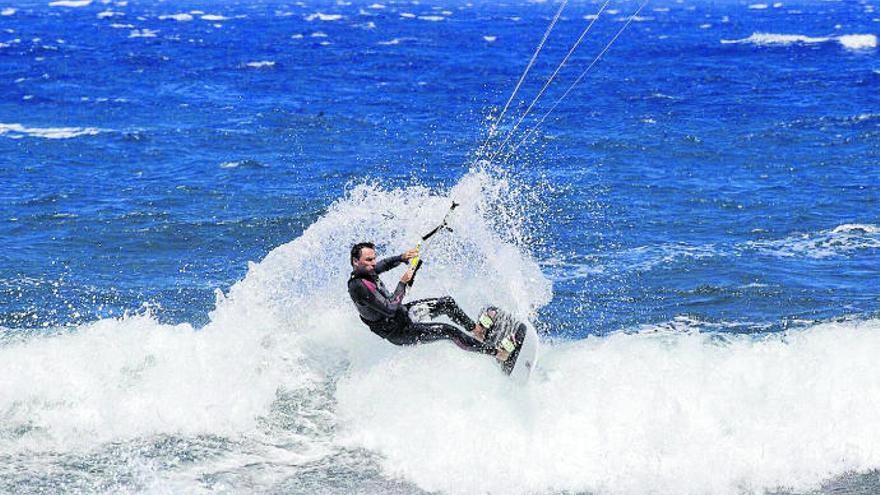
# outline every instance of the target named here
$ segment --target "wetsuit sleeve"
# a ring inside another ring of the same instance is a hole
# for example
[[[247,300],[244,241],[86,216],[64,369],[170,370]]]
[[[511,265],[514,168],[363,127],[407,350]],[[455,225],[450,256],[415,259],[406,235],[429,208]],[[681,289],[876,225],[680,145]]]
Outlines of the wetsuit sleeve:
[[[401,255],[385,258],[376,263],[375,269],[375,273],[379,274],[394,268],[401,264],[403,260]]]
[[[386,318],[393,317],[399,311],[402,306],[402,300],[405,294],[406,289],[406,285],[402,283],[398,283],[397,288],[390,298],[386,298],[380,291],[373,289],[371,290],[363,279],[358,279],[352,281],[349,285],[349,292],[352,298],[357,304],[362,305],[373,312]]]

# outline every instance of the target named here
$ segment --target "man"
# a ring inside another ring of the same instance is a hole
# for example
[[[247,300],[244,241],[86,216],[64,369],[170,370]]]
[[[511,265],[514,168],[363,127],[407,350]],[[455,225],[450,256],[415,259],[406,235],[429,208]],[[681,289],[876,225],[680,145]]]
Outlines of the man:
[[[510,354],[504,349],[496,349],[483,343],[488,328],[470,319],[451,297],[424,299],[405,304],[402,301],[414,274],[413,268],[409,267],[402,276],[393,293],[389,293],[378,275],[411,260],[419,253],[415,248],[400,255],[376,261],[375,245],[363,241],[351,247],[350,260],[353,269],[348,284],[348,290],[362,320],[374,333],[396,345],[411,345],[445,339],[451,340],[463,349],[493,355],[500,361],[505,362]],[[469,334],[451,325],[438,322],[414,322],[409,315],[410,309],[427,313],[432,319],[444,314],[464,329],[473,329]]]

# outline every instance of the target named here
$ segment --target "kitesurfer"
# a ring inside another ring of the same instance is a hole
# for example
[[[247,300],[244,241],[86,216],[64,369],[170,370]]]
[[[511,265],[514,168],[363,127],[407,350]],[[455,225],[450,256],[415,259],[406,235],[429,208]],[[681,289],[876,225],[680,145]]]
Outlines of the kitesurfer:
[[[509,352],[503,348],[497,349],[483,343],[488,329],[484,324],[492,326],[492,318],[483,318],[477,323],[470,319],[451,297],[423,299],[404,304],[403,299],[406,294],[406,288],[413,278],[414,270],[412,265],[405,271],[393,292],[388,291],[378,275],[411,260],[419,254],[417,249],[408,250],[402,254],[377,261],[374,243],[362,242],[351,247],[350,260],[353,269],[348,284],[348,290],[362,321],[377,335],[396,345],[412,345],[446,339],[451,340],[465,350],[492,355],[502,362],[508,358]],[[415,322],[410,316],[410,310],[425,314],[433,319],[443,314],[463,328],[472,330],[467,332],[448,324],[439,322]]]

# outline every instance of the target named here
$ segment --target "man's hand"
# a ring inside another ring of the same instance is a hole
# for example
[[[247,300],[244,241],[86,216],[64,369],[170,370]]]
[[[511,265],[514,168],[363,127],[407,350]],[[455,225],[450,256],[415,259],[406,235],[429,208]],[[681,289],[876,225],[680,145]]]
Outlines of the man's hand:
[[[413,268],[409,267],[403,275],[400,280],[401,283],[407,284],[411,281],[414,275]]]
[[[419,253],[419,252],[418,248],[414,248],[404,252],[401,256],[401,258],[406,262],[410,261],[412,258],[416,257]]]

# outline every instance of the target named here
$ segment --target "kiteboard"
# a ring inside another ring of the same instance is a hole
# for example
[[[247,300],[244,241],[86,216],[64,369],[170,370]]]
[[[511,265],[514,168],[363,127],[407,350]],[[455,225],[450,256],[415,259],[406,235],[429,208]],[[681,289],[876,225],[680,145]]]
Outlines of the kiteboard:
[[[492,307],[481,310],[481,321],[486,314],[493,321],[485,342],[497,349],[502,349],[510,353],[506,361],[500,363],[502,371],[519,383],[523,383],[527,381],[536,364],[538,347],[538,337],[535,329],[530,324],[518,320],[510,314],[497,308]]]

